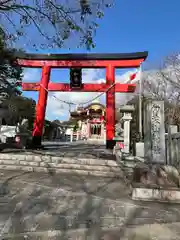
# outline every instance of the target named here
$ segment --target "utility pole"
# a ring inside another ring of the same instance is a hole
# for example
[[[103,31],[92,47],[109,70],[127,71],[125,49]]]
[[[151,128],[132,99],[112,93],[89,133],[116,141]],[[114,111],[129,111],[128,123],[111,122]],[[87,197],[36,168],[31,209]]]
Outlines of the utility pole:
[[[142,76],[141,72],[142,74],[142,68],[140,64],[140,71],[139,86],[139,131],[140,143],[142,140]]]

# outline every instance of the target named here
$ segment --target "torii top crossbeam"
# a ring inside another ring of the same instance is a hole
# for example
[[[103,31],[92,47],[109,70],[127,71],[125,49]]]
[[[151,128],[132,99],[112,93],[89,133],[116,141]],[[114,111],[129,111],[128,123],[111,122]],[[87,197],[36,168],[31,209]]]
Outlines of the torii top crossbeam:
[[[116,53],[110,54],[28,54],[16,53],[17,63],[23,67],[42,68],[42,75],[40,83],[22,83],[22,89],[26,91],[39,91],[39,98],[36,113],[36,117],[33,134],[34,139],[40,139],[35,141],[40,143],[42,134],[45,115],[46,106],[47,102],[47,91],[67,91],[90,92],[106,92],[106,134],[107,148],[112,148],[115,129],[115,92],[134,92],[135,88],[135,84],[127,84],[115,83],[115,68],[135,68],[139,67],[142,62],[147,58],[149,52],[136,52],[138,53],[114,54]],[[82,88],[77,90],[71,89],[70,84],[66,83],[57,83],[49,82],[50,76],[51,68],[76,68],[74,67],[83,68],[106,68],[106,83],[96,84],[86,83],[88,84],[82,84]]]

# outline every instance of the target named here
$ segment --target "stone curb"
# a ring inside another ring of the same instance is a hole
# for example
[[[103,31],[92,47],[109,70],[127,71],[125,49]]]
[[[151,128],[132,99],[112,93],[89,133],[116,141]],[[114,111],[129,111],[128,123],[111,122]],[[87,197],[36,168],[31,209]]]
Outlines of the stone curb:
[[[132,199],[134,200],[151,201],[167,202],[170,203],[180,203],[180,190],[171,190],[159,189],[141,188],[134,188],[132,192]]]
[[[90,170],[101,171],[105,171],[120,172],[120,169],[117,165],[116,167],[112,166],[98,166],[90,165],[74,164],[67,164],[61,163],[63,164],[50,163],[46,164],[48,163],[40,163],[39,167],[47,167],[61,169],[69,169]],[[21,165],[21,162],[20,163]],[[34,165],[34,162],[33,163]]]
[[[15,160],[0,160],[0,167],[3,166],[9,166],[10,169],[13,165],[18,166],[38,167],[50,168],[65,169],[71,169],[88,170],[113,172],[121,172],[121,169],[118,167],[120,166],[113,167],[115,166],[106,166],[84,165],[76,163],[77,164],[63,164],[65,163],[58,164],[54,163],[38,162],[19,161]]]
[[[53,163],[57,163],[78,164],[86,165],[105,166],[117,166],[117,162],[113,160],[102,160],[97,158],[97,159],[78,158],[77,159],[68,157],[61,157],[45,155],[39,156],[41,155],[33,155],[26,153],[28,154],[7,154],[3,153],[1,154],[0,155],[0,162],[6,160],[12,160],[34,162],[42,162]]]
[[[54,173],[63,173],[79,175],[94,176],[111,177],[120,177],[121,175],[121,173],[119,172],[96,171],[92,170],[91,171],[80,169],[71,169],[63,168],[65,169],[55,168],[37,167],[24,166],[16,165],[0,165],[0,169],[5,170],[18,170],[30,172],[37,172]]]

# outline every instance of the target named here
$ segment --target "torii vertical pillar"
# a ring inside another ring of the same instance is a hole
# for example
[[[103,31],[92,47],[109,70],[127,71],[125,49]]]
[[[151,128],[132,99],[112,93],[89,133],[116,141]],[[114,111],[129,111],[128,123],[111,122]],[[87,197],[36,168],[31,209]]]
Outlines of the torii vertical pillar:
[[[106,96],[106,148],[108,148],[112,149],[114,146],[114,141],[113,139],[115,135],[115,86],[113,86],[107,91]],[[106,83],[108,87],[112,86],[115,82],[115,70],[114,66],[110,65],[106,68]]]
[[[50,78],[51,67],[49,66],[43,66],[39,92],[38,103],[36,107],[36,118],[34,123],[33,134],[32,132],[33,138],[33,145],[36,146],[41,146],[43,132],[44,126],[45,117],[47,101],[48,93],[47,91]]]
[[[141,52],[139,53],[117,54],[50,54],[46,55],[30,54],[21,54],[16,56],[18,64],[24,67],[29,67],[42,68],[42,75],[40,83],[23,83],[22,86],[23,90],[28,91],[39,91],[39,97],[36,112],[36,119],[34,124],[33,137],[33,142],[35,146],[41,145],[45,116],[47,101],[48,92],[50,91],[73,92],[71,91],[82,92],[102,92],[106,93],[106,147],[112,149],[115,143],[113,138],[115,134],[115,93],[119,92],[123,93],[134,92],[136,85],[128,83],[128,84],[115,83],[115,68],[134,68],[139,67],[142,62],[147,58],[148,52]],[[96,83],[94,84],[90,83],[82,84],[82,88],[75,90],[71,88],[69,83],[57,83],[50,82],[50,74],[51,68],[106,68],[106,83]]]

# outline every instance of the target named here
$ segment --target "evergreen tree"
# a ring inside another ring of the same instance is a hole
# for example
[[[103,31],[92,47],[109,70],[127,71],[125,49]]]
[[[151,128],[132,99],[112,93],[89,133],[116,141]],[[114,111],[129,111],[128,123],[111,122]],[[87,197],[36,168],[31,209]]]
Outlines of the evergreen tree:
[[[21,91],[16,87],[19,86],[21,84],[22,78],[22,68],[16,64],[16,59],[15,61],[14,54],[15,50],[13,49],[8,49],[5,41],[5,37],[3,33],[4,32],[0,32],[0,103],[1,103],[6,99],[13,95],[16,96],[21,94]]]

